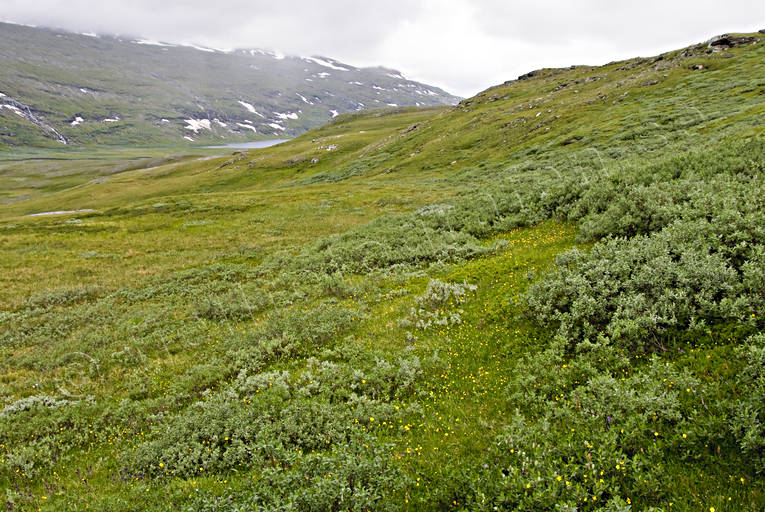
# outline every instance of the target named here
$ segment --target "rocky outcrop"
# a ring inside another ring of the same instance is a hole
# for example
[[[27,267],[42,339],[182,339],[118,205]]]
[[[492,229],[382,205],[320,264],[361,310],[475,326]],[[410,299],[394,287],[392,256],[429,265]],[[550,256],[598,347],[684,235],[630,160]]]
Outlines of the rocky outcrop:
[[[724,33],[723,35],[717,36],[711,39],[708,43],[708,47],[716,51],[725,50],[734,47],[752,44],[756,44],[759,40],[757,37],[747,36],[732,36]]]

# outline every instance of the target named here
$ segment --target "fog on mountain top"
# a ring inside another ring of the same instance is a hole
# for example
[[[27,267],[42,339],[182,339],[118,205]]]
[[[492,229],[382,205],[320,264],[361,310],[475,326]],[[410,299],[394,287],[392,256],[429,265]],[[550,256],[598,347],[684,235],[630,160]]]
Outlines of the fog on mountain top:
[[[752,26],[752,20],[765,20],[765,3],[742,0],[728,1],[722,9],[717,1],[703,0],[669,2],[650,0],[636,4],[587,0],[576,3],[548,0],[531,3],[524,2],[451,0],[391,0],[385,3],[362,3],[351,0],[274,2],[261,0],[222,0],[213,4],[200,0],[159,2],[139,0],[129,2],[81,0],[5,0],[0,17],[6,21],[63,28],[75,31],[131,35],[177,43],[194,43],[217,48],[259,47],[297,55],[327,55],[359,66],[382,65],[398,69],[414,79],[437,85],[455,94],[467,96],[536,68],[564,66],[573,63],[598,64],[639,54],[649,55],[701,41],[721,32],[755,30],[764,27]]]

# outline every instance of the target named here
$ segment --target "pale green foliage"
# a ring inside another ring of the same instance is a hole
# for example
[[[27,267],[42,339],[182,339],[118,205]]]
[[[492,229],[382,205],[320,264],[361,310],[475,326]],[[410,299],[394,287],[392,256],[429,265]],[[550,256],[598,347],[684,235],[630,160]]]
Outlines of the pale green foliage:
[[[765,335],[759,334],[750,338],[745,345],[737,349],[737,355],[746,361],[743,369],[738,375],[738,385],[742,393],[743,397],[735,403],[730,428],[739,441],[742,451],[754,461],[758,472],[765,473]]]
[[[404,357],[391,361],[366,354],[360,354],[347,361],[334,362],[312,358],[304,372],[293,374],[287,371],[277,371],[254,373],[245,369],[240,371],[233,385],[224,392],[209,393],[182,413],[158,426],[152,436],[154,440],[141,444],[129,457],[129,464],[137,471],[146,471],[159,475],[190,476],[212,471],[227,471],[244,466],[249,467],[263,463],[278,464],[287,469],[298,462],[296,451],[326,450],[349,443],[351,439],[371,430],[382,421],[390,421],[407,411],[397,411],[389,402],[393,398],[411,393],[422,372],[418,357]]]
[[[660,348],[668,331],[683,329],[697,330],[718,322],[745,321],[751,310],[751,299],[744,294],[744,285],[736,268],[702,235],[710,229],[707,223],[693,225],[677,224],[654,235],[637,237],[629,240],[614,239],[598,244],[588,253],[574,250],[557,258],[555,274],[532,286],[527,295],[530,310],[538,321],[557,324],[559,335],[567,340],[594,339],[602,333],[614,342],[640,351]]]
[[[4,407],[0,412],[0,417],[8,416],[12,414],[24,411],[27,411],[36,407],[54,408],[63,407],[71,403],[71,401],[69,400],[47,395],[35,395],[20,399]]]
[[[430,279],[424,294],[415,299],[415,306],[410,309],[409,320],[417,329],[426,330],[435,326],[446,327],[462,323],[461,315],[462,311],[459,306],[467,300],[468,294],[472,294],[477,290],[477,286],[466,283],[447,283],[437,279]]]
[[[241,511],[274,511],[278,512],[344,510],[363,512],[369,510],[392,511],[401,510],[403,503],[397,496],[412,481],[392,460],[389,446],[380,443],[372,435],[355,433],[347,444],[334,446],[329,451],[307,454],[298,464],[291,468],[269,467],[264,470],[260,478],[249,484],[246,489],[231,495],[223,496],[205,495],[195,498],[192,509],[199,512],[224,510]]]
[[[716,324],[729,322],[746,323],[762,303],[762,262],[765,237],[765,215],[762,167],[765,150],[758,142],[723,152],[711,165],[706,155],[675,159],[657,168],[657,174],[643,177],[648,183],[636,186],[644,195],[660,194],[662,199],[636,196],[629,183],[642,175],[594,181],[582,200],[599,206],[589,206],[582,230],[589,235],[637,235],[630,238],[609,238],[597,244],[587,253],[575,249],[558,257],[554,273],[531,287],[526,297],[531,313],[538,322],[556,324],[560,338],[574,344],[583,339],[595,340],[599,334],[636,351],[655,350],[664,346],[670,333],[683,330],[688,334],[698,333]],[[649,215],[638,222],[622,223],[632,217],[627,212]],[[677,174],[695,178],[675,182]],[[660,221],[649,213],[659,211]]]

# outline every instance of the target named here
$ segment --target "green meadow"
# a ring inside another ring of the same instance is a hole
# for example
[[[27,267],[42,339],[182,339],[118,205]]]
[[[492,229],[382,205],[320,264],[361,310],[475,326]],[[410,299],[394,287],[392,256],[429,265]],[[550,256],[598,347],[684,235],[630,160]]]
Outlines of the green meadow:
[[[84,148],[67,152],[16,148],[0,154],[0,480],[8,510],[457,510],[758,511],[765,508],[765,334],[765,189],[765,47],[761,41],[713,52],[705,45],[599,67],[546,69],[486,91],[453,107],[388,109],[345,115],[277,147],[248,151],[172,148]]]

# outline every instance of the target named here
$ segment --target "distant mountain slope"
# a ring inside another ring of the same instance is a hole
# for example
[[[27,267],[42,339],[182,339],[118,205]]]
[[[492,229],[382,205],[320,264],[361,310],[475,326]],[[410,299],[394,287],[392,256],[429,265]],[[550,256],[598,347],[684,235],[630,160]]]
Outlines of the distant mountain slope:
[[[437,88],[407,80],[397,71],[384,68],[358,68],[324,57],[300,58],[254,49],[227,52],[205,48],[123,38],[69,33],[0,22],[0,145],[25,145],[157,143],[202,142],[293,136],[323,123],[341,113],[362,109],[399,105],[431,106],[455,103],[460,99]]]

